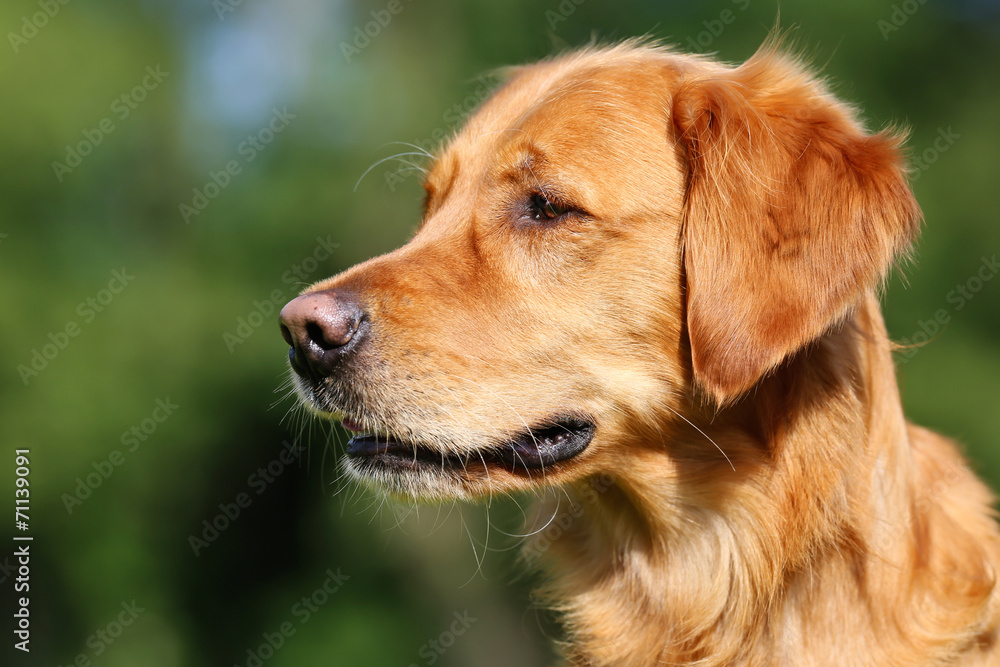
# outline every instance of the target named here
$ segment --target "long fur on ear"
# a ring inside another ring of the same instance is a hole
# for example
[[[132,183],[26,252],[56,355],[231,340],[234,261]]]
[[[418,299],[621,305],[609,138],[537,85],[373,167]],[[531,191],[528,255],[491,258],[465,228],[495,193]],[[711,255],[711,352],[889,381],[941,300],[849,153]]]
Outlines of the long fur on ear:
[[[684,249],[687,286],[687,320],[695,382],[721,405],[738,397],[790,355],[827,330],[884,277],[897,254],[908,248],[919,230],[921,213],[905,179],[900,152],[903,136],[887,131],[868,135],[857,122],[852,109],[834,99],[797,61],[769,44],[740,67],[684,80],[671,105],[677,139],[686,149],[689,169],[685,209]]]

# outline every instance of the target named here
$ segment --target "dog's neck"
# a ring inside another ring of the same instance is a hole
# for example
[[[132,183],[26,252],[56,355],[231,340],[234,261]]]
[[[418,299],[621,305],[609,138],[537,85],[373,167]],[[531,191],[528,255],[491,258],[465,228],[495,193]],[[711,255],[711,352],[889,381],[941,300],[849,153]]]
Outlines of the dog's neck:
[[[711,665],[812,665],[808,644],[845,646],[845,658],[835,664],[895,664],[889,656],[923,655],[939,641],[942,656],[954,648],[949,637],[930,637],[900,629],[915,624],[909,614],[936,614],[935,628],[972,626],[992,587],[992,575],[982,563],[952,563],[944,579],[934,570],[948,554],[927,553],[930,513],[914,507],[914,490],[935,480],[925,469],[939,464],[922,460],[902,414],[889,343],[876,298],[862,302],[845,324],[793,358],[740,403],[715,415],[690,408],[691,425],[675,425],[670,442],[636,433],[625,468],[580,484],[570,520],[555,516],[559,530],[541,534],[544,549],[536,542],[527,546],[528,557],[545,552],[553,566],[552,585],[544,592],[563,613],[571,639],[570,664],[579,666],[688,664]],[[937,602],[944,586],[965,586],[969,604],[947,609]],[[864,647],[869,653],[852,663],[850,646]],[[871,646],[884,646],[886,661],[871,653]]]

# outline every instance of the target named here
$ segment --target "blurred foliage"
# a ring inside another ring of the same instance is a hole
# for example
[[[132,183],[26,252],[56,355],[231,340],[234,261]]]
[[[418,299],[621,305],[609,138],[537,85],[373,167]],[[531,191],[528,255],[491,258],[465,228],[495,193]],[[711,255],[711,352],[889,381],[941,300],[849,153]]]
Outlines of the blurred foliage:
[[[339,434],[314,426],[303,458],[262,484],[260,474],[298,433],[283,391],[286,352],[275,327],[275,308],[306,284],[403,243],[417,220],[420,180],[391,161],[366,169],[399,149],[394,140],[426,145],[455,129],[459,115],[481,96],[480,74],[500,65],[530,61],[572,45],[646,34],[737,61],[749,56],[777,21],[778,3],[742,0],[697,3],[581,0],[466,2],[400,0],[398,14],[386,14],[388,2],[193,0],[92,1],[13,0],[0,6],[6,44],[0,48],[0,303],[5,314],[1,332],[0,439],[7,447],[3,489],[13,479],[13,448],[32,449],[32,652],[12,664],[69,665],[82,654],[94,664],[154,667],[254,664],[253,651],[268,665],[545,665],[551,660],[552,619],[531,607],[526,580],[513,556],[521,516],[517,501],[489,507],[398,508],[339,482],[334,460]],[[996,1],[811,3],[782,1],[780,23],[844,98],[862,105],[871,126],[909,125],[926,228],[915,259],[888,287],[885,312],[894,338],[912,340],[943,309],[949,321],[900,365],[904,399],[911,418],[959,438],[987,479],[999,482],[1000,280],[987,280],[958,308],[953,292],[1000,250],[997,175],[1000,171],[1000,21]],[[195,556],[190,538],[233,507],[241,513]],[[124,602],[144,609],[110,644],[93,633],[111,632]],[[13,597],[8,544],[0,553],[4,600]],[[442,636],[465,611],[476,620],[460,636]],[[287,119],[279,132],[264,132],[276,111]],[[178,406],[160,422],[156,399]],[[180,205],[208,204],[186,221]],[[316,606],[303,623],[303,596]],[[454,643],[440,655],[428,642]],[[348,578],[330,586],[328,571]],[[114,270],[134,278],[114,283]]]

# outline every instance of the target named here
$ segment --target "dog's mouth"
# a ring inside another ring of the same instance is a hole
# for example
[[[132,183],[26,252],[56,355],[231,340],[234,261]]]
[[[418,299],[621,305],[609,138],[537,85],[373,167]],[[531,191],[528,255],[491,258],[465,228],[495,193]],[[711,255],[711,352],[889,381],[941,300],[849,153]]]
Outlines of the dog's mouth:
[[[501,467],[513,473],[530,474],[576,457],[589,445],[596,431],[594,421],[577,417],[558,417],[521,431],[505,441],[473,453],[443,453],[426,445],[397,438],[390,434],[363,432],[352,420],[344,419],[343,426],[354,434],[347,446],[347,455],[353,462],[376,468],[392,470],[416,470],[432,468],[439,470],[466,470],[477,467]]]

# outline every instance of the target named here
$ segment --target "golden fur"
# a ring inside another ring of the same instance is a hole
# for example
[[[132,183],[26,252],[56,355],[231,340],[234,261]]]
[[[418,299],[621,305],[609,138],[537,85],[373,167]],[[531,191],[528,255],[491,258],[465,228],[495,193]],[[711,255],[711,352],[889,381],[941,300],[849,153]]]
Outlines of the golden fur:
[[[738,67],[635,42],[584,50],[516,69],[437,156],[426,180],[426,210],[421,228],[407,245],[308,288],[307,296],[354,294],[365,311],[366,340],[334,374],[296,382],[318,412],[414,446],[413,466],[370,466],[348,461],[348,470],[392,493],[421,499],[474,498],[559,484],[581,502],[544,554],[551,581],[543,595],[566,619],[568,664],[578,667],[677,665],[778,666],[998,665],[1000,610],[995,583],[1000,547],[990,492],[971,473],[952,442],[905,421],[876,291],[896,258],[907,250],[918,231],[920,214],[904,175],[899,134],[870,132],[806,68],[771,44]],[[500,465],[489,456],[518,433],[570,413],[597,425],[584,451],[535,471]],[[441,455],[440,465],[416,464],[417,450]],[[306,335],[288,318],[291,338]]]

